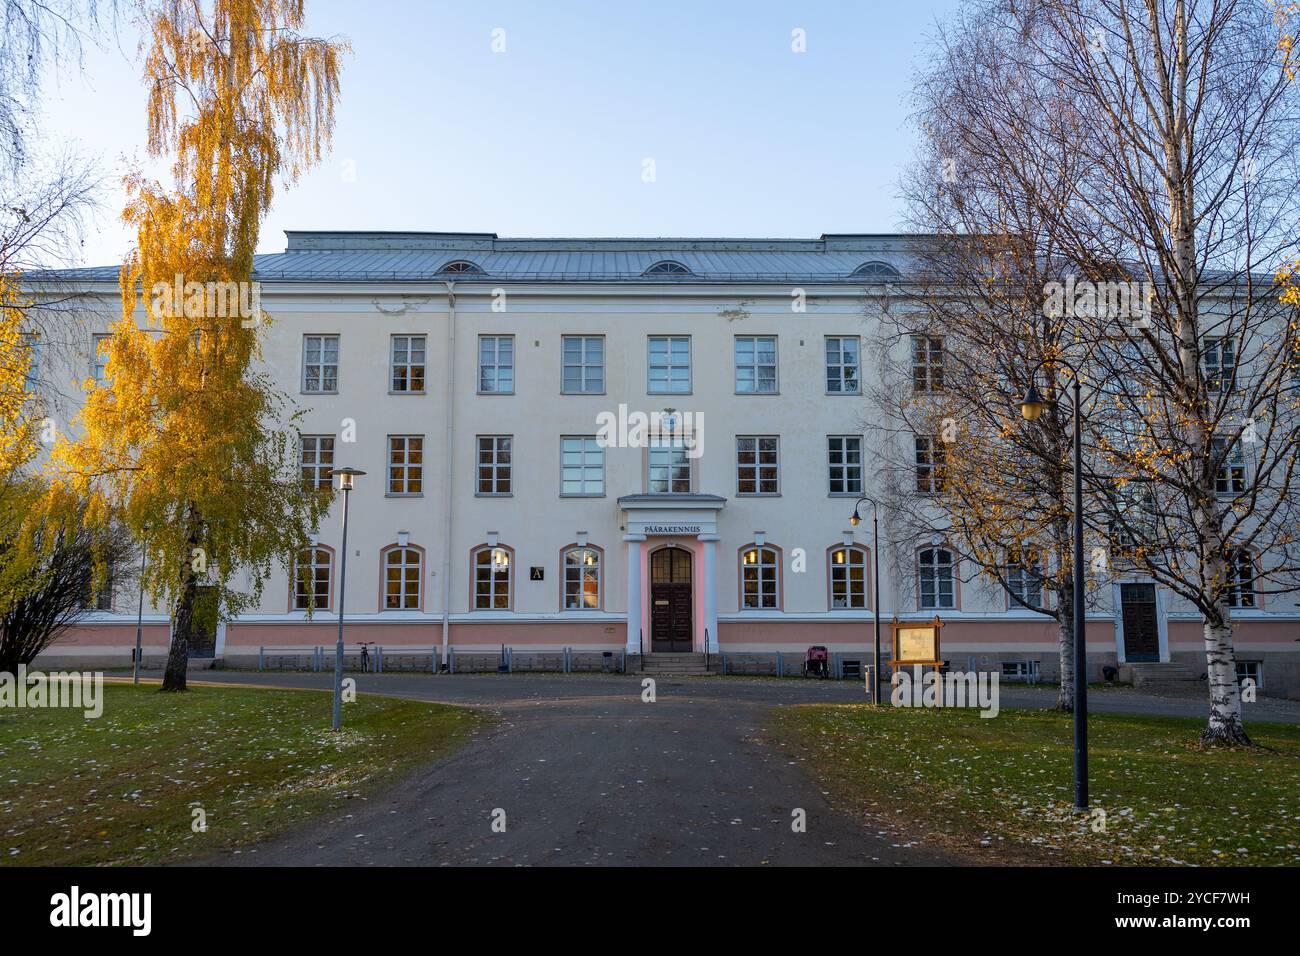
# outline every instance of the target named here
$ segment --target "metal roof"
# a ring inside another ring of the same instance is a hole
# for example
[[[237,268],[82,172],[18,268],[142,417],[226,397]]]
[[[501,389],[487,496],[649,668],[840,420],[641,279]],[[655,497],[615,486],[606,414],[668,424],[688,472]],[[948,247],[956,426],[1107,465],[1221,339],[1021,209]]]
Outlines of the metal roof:
[[[716,282],[794,282],[841,283],[860,286],[885,280],[852,274],[868,262],[882,262],[907,275],[910,258],[908,245],[919,237],[894,234],[824,235],[816,239],[677,238],[501,238],[492,233],[398,232],[288,232],[286,252],[255,255],[253,279],[264,282],[335,282],[455,280],[459,282],[630,282],[686,284]],[[117,266],[57,271],[60,279],[116,281]],[[646,269],[665,259],[682,263],[691,274],[645,276]],[[484,274],[439,274],[448,264],[459,261],[474,263]]]

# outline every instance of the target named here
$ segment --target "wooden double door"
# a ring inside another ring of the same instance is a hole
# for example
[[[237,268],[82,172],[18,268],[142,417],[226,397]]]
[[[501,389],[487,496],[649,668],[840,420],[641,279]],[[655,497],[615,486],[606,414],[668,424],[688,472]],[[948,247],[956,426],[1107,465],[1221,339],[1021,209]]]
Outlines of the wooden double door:
[[[655,653],[691,652],[693,648],[693,601],[692,582],[693,560],[691,552],[677,547],[668,547],[655,552],[651,556],[650,579],[651,623],[651,651]]]

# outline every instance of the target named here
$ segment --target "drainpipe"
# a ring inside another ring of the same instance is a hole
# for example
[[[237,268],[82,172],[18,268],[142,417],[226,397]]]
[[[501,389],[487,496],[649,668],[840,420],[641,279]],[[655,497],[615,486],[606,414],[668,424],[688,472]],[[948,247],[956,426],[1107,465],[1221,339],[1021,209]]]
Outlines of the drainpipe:
[[[455,413],[455,345],[456,311],[455,282],[445,281],[448,304],[448,319],[446,344],[447,354],[447,370],[445,378],[445,432],[444,453],[446,464],[444,503],[444,520],[445,536],[442,561],[442,661],[448,661],[449,637],[449,608],[451,588],[450,572],[451,552],[454,540],[453,529],[453,486],[455,475],[454,457]]]

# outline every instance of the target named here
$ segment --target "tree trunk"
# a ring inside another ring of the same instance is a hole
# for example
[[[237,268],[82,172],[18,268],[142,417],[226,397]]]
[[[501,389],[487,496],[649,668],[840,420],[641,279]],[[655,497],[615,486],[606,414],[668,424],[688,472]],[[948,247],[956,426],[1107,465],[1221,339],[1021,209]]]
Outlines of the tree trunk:
[[[1066,612],[1067,608],[1062,608],[1058,619],[1059,637],[1059,655],[1060,685],[1057,699],[1054,709],[1065,712],[1073,712],[1074,706],[1074,640],[1072,616]]]
[[[1253,746],[1243,726],[1240,695],[1235,670],[1235,654],[1233,644],[1231,620],[1225,616],[1216,623],[1207,619],[1204,626],[1210,707],[1208,723],[1201,740],[1206,743],[1230,746]]]
[[[173,633],[162,688],[163,692],[180,692],[187,690],[188,644],[192,631],[195,605],[198,591],[198,576],[191,557],[201,538],[199,529],[201,525],[191,508],[190,555],[185,556],[182,573],[182,588],[174,609],[173,618]]]

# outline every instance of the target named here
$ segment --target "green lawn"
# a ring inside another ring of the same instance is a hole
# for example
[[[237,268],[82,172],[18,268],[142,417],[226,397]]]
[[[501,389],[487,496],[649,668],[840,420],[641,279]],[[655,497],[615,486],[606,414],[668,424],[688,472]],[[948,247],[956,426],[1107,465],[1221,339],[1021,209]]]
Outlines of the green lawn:
[[[193,686],[184,694],[160,694],[156,685],[106,684],[103,716],[86,720],[81,710],[0,710],[0,865],[156,864],[181,860],[257,841],[360,793],[367,793],[406,770],[449,753],[482,727],[486,718],[468,709],[367,695],[344,707],[344,732],[329,732],[331,696],[322,692]],[[207,832],[192,832],[193,809],[206,811]]]
[[[1247,729],[1260,749],[1245,751],[1202,749],[1197,742],[1203,719],[1094,714],[1089,720],[1091,806],[1105,810],[1104,832],[1097,831],[1101,818],[1073,815],[1072,728],[1070,716],[1047,711],[1005,709],[994,719],[981,719],[975,710],[873,709],[867,705],[813,705],[777,709],[772,719],[776,737],[826,789],[832,802],[905,839],[913,836],[969,852],[974,860],[1101,864],[1300,865],[1300,725],[1250,724]]]

